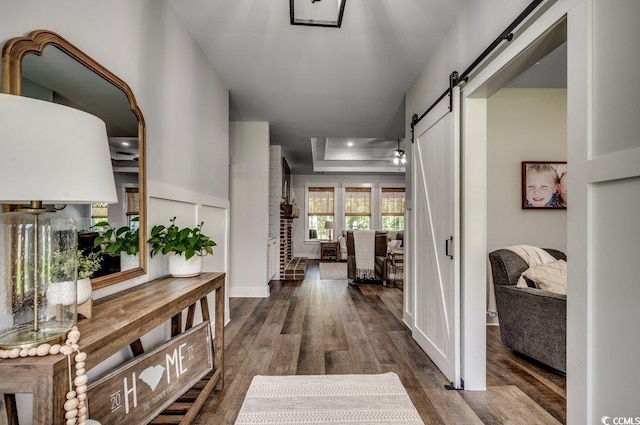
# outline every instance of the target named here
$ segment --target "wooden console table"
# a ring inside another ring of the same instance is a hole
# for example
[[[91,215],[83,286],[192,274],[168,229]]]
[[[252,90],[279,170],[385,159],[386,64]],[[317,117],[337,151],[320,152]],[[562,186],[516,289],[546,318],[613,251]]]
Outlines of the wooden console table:
[[[139,338],[171,319],[171,334],[175,336],[193,326],[196,306],[199,301],[203,319],[211,322],[214,334],[212,341],[214,357],[214,372],[189,411],[181,423],[191,423],[213,389],[222,389],[224,372],[223,354],[224,348],[224,325],[225,273],[204,273],[197,277],[187,278],[164,277],[117,293],[96,301],[93,310],[93,318],[80,320],[77,325],[81,333],[80,350],[87,353],[86,370],[90,369],[129,345],[135,357],[145,352]],[[14,393],[32,393],[34,397],[33,406],[33,425],[65,424],[63,402],[68,389],[67,358],[62,355],[51,355],[44,357],[34,357],[0,360],[0,425],[17,425],[17,416]],[[207,295],[213,291],[215,296],[215,319],[210,320]],[[188,308],[186,323],[182,327],[182,311]]]

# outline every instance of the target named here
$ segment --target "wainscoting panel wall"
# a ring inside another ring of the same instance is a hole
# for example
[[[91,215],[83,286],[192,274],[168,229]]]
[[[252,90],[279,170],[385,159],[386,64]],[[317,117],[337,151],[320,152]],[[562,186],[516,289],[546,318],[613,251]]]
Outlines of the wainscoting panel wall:
[[[217,245],[214,249],[214,255],[205,257],[203,264],[203,271],[215,271],[228,273],[229,207],[230,202],[207,195],[196,193],[148,181],[148,234],[154,225],[159,224],[168,225],[171,218],[175,216],[179,225],[193,227],[204,220],[203,231],[214,239]],[[149,261],[147,275],[98,290],[94,292],[94,299],[98,299],[121,290],[168,274],[167,258],[159,254]],[[131,351],[127,348],[112,356],[88,372],[90,381],[106,373],[126,361],[131,360]],[[146,351],[151,350],[170,338],[170,322],[166,322],[142,337],[141,340]],[[228,280],[226,278],[225,323],[229,323],[229,301]],[[215,317],[215,305],[213,296],[208,296],[210,317]],[[201,320],[201,313],[196,308],[196,323]],[[186,318],[186,310],[183,314],[183,322]]]
[[[229,230],[229,201],[160,184],[148,182],[149,202],[148,220],[149,224],[149,234],[153,226],[157,224],[169,225],[169,220],[175,216],[177,225],[193,227],[204,221],[203,232],[211,237],[217,244],[214,248],[214,254],[204,257],[203,266],[203,271],[220,272],[227,273],[227,286],[228,284],[229,263],[228,252]],[[167,260],[162,256],[155,256],[149,263],[149,279],[154,279],[168,274]],[[229,321],[228,290],[225,302],[225,320]],[[214,304],[210,303],[210,307],[212,310]],[[214,314],[213,310],[209,313]]]

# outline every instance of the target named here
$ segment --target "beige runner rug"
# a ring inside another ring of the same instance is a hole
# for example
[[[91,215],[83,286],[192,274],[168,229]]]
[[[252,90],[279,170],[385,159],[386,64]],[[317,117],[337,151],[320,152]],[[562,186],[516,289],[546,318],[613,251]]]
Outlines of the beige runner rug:
[[[248,390],[235,424],[239,425],[254,424],[317,424],[382,425],[424,425],[400,380],[394,372],[374,375],[309,375],[287,376],[255,376]]]
[[[319,267],[320,279],[332,279],[336,280],[341,279],[345,280],[348,279],[347,274],[347,262],[320,262]]]

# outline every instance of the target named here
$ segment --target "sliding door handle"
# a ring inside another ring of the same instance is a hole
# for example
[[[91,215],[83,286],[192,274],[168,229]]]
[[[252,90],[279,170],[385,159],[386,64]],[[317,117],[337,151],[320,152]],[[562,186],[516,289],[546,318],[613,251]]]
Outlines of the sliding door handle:
[[[449,257],[451,258],[449,259],[453,259],[453,255],[450,252],[450,245],[452,244],[453,240],[453,236],[449,236],[451,237],[445,241],[445,255]]]

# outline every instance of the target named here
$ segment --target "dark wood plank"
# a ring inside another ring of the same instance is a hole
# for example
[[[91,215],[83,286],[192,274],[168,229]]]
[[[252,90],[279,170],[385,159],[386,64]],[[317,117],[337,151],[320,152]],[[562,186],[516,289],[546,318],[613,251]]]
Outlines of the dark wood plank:
[[[300,348],[297,367],[297,374],[306,375],[325,375],[325,364],[322,334],[318,335],[310,334],[303,334],[301,337]]]
[[[342,310],[336,294],[333,288],[333,283],[325,281],[326,286],[322,291],[322,300],[324,308],[322,310],[324,347],[325,351],[345,351],[349,350],[343,326],[342,314]]]
[[[492,387],[503,386],[515,386],[529,398],[549,412],[559,423],[566,423],[566,380],[564,375],[534,360],[514,352],[502,344],[498,326],[487,326],[487,356],[488,360],[487,369],[487,385]]]
[[[188,402],[178,402],[174,403],[166,409],[163,413],[163,414],[168,415],[183,415],[187,413],[192,404]]]
[[[144,348],[140,339],[137,339],[130,344],[130,348],[134,357],[140,356],[140,355],[144,354]]]
[[[180,312],[172,317],[171,322],[171,336],[172,338],[177,336],[178,335],[182,332],[182,312]]]
[[[486,391],[473,391],[461,392],[462,396],[465,400],[478,415],[484,424],[493,424],[498,425],[503,424],[518,423],[536,425],[556,425],[561,423],[531,399],[517,387],[513,386],[499,386],[497,387],[488,387]]]
[[[16,403],[15,396],[14,394],[0,394],[0,424],[5,425],[18,425],[18,419]]]
[[[351,353],[348,351],[326,351],[325,354],[325,370],[327,375],[342,374],[357,373],[361,373],[361,371],[353,371],[353,359]]]
[[[201,409],[211,394],[218,385],[223,375],[223,370],[216,370],[207,382],[203,388],[195,390],[200,392],[190,408],[181,420],[179,425],[190,425]]]
[[[301,334],[304,318],[304,314],[306,307],[304,304],[306,297],[299,295],[293,297],[288,309],[287,316],[282,331],[283,334]]]
[[[292,375],[296,374],[297,367],[302,335],[297,335],[280,335],[276,337],[276,347],[273,354],[271,362],[267,371],[267,375]]]
[[[195,315],[196,304],[193,304],[189,306],[185,326],[185,331],[191,329],[193,326]]]

